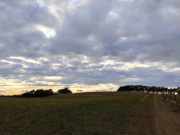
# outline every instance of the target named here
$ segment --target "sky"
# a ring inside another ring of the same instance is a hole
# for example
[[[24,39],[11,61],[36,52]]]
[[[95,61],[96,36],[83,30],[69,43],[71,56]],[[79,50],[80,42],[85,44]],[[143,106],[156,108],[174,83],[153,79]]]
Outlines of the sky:
[[[20,0],[16,1],[8,0],[1,0],[0,5],[0,94],[8,94],[21,93],[27,90],[43,88],[57,90],[61,88],[68,87],[74,92],[81,89],[85,92],[92,91],[116,91],[119,86],[130,84],[134,85],[138,84],[152,86],[152,85],[170,87],[180,86],[180,1],[178,0],[83,0]]]

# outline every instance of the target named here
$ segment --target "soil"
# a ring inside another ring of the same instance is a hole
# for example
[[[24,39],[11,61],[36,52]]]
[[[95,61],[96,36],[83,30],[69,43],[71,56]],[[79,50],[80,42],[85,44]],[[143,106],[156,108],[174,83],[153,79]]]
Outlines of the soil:
[[[154,121],[156,132],[157,135],[180,135],[180,113],[178,112],[173,111],[172,105],[169,104],[165,101],[164,101],[160,95],[155,95],[153,99],[154,104],[154,108],[155,114]]]
[[[152,96],[148,96],[135,106],[132,111],[128,116],[129,117],[129,121],[125,126],[125,131],[122,132],[122,134],[131,135],[180,135],[180,112],[176,111],[173,110],[173,105],[164,100],[161,95],[150,95]]]

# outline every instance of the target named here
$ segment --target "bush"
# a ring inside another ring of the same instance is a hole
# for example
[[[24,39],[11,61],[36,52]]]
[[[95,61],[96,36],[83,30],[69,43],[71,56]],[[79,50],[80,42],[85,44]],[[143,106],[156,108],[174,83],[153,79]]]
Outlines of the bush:
[[[71,94],[72,93],[71,90],[67,89],[69,88],[63,88],[65,89],[60,89],[56,92],[59,94]]]

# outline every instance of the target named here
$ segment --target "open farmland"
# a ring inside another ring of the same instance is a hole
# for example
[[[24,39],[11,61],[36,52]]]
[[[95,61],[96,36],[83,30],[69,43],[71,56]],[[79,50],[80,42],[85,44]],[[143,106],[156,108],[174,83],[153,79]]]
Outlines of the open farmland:
[[[164,127],[160,128],[161,120],[159,115],[163,109],[164,112],[166,108],[159,108],[162,110],[158,110],[159,103],[165,105],[160,96],[155,95],[138,93],[139,92],[116,92],[112,93],[90,93],[78,94],[64,95],[41,98],[0,98],[0,134],[4,135],[60,135],[103,135],[140,134],[159,134],[163,133],[163,129],[166,125],[164,123]],[[179,132],[174,128],[174,135]],[[165,135],[169,132],[164,132]],[[163,116],[162,119],[165,117],[167,116]]]

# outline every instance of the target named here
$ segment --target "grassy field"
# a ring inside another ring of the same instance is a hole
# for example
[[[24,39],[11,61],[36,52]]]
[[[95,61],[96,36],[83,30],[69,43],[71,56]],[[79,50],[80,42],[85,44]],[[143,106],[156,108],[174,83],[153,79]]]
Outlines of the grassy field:
[[[139,103],[143,102],[147,95],[145,94],[133,92],[115,92],[113,93],[92,93],[76,94],[55,96],[42,98],[0,98],[0,135],[67,135],[103,135],[116,135],[123,134],[127,130],[125,124],[126,126],[130,122],[129,117],[131,113],[133,108]]]

